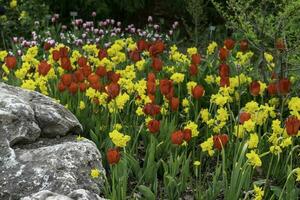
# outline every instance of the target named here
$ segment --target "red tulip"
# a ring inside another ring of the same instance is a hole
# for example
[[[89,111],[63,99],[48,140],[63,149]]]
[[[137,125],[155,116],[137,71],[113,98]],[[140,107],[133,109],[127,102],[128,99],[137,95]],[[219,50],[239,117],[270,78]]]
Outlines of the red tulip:
[[[85,92],[88,86],[86,83],[82,82],[80,83],[79,84],[79,88],[81,92]]]
[[[189,71],[192,76],[193,76],[197,75],[198,71],[198,69],[197,65],[193,64],[191,64],[189,68]]]
[[[222,148],[223,146],[224,148],[227,143],[229,139],[228,135],[226,134],[220,134],[222,135],[217,135],[213,136],[214,147],[219,150],[223,149]]]
[[[244,122],[249,120],[251,118],[251,114],[246,112],[241,112],[239,116],[239,120],[240,124],[244,124]]]
[[[171,141],[173,144],[180,145],[182,144],[184,139],[184,135],[182,131],[178,130],[180,131],[176,131],[172,133],[171,137]]]
[[[197,53],[195,54],[193,54],[192,57],[192,63],[195,65],[199,65],[201,62],[201,55]]]
[[[285,122],[286,130],[288,135],[293,136],[297,135],[298,132],[300,127],[300,121],[297,117],[293,116],[290,116],[290,118],[289,116]]]
[[[230,78],[227,76],[223,77],[221,77],[220,80],[220,87],[229,87],[230,85]]]
[[[137,42],[137,47],[139,51],[142,51],[147,50],[149,45],[148,44],[145,40],[141,39]]]
[[[148,122],[147,126],[150,133],[154,133],[159,132],[160,126],[160,121],[152,119],[152,120]]]
[[[275,83],[270,83],[267,88],[268,94],[271,96],[273,96],[277,94],[277,84]]]
[[[147,93],[150,94],[155,94],[156,89],[156,85],[155,82],[147,81]]]
[[[195,86],[192,90],[192,94],[195,99],[199,99],[200,98],[204,95],[205,91],[202,85],[199,85]]]
[[[235,42],[235,41],[230,38],[226,39],[224,42],[224,46],[225,44],[226,49],[231,50],[234,48]]]
[[[60,55],[60,58],[63,58],[68,57],[68,48],[66,47],[60,47],[59,51]]]
[[[219,57],[221,61],[225,61],[229,55],[229,53],[228,49],[224,48],[221,48],[219,51]]]
[[[272,72],[271,77],[272,80],[277,78],[277,76],[276,72]]]
[[[152,65],[151,63],[152,68],[156,71],[161,71],[162,69],[163,64],[162,60],[156,57],[153,57],[152,60]]]
[[[98,83],[100,79],[98,75],[93,73],[89,75],[88,78],[89,83],[92,83],[90,84],[94,83]]]
[[[240,49],[243,53],[244,52],[248,50],[248,41],[246,40],[241,40],[240,43]]]
[[[80,69],[79,69],[74,72],[74,76],[75,76],[77,81],[80,82],[84,81],[85,78],[82,70]]]
[[[278,90],[280,94],[285,95],[289,93],[291,88],[291,83],[289,79],[285,78],[284,78],[280,80],[279,81],[278,86]]]
[[[98,53],[98,58],[101,60],[106,57],[108,56],[106,49],[100,49]]]
[[[143,111],[146,115],[149,115],[154,116],[159,114],[160,112],[160,106],[152,103],[148,103],[144,106]]]
[[[62,83],[66,86],[70,86],[72,82],[73,79],[71,74],[63,74],[61,77]]]
[[[53,45],[52,46],[49,42],[45,42],[43,47],[45,51],[49,51],[49,50]]]
[[[72,70],[71,62],[69,58],[65,57],[61,57],[61,67],[66,70]]]
[[[80,68],[82,71],[84,76],[87,77],[92,73],[92,68],[90,66],[86,65],[85,67]]]
[[[130,59],[135,62],[139,61],[140,60],[141,60],[140,54],[138,50],[133,50],[135,51],[131,51],[129,54]]]
[[[5,65],[9,68],[7,69],[13,69],[17,64],[17,60],[15,56],[7,56],[4,61],[5,61]]]
[[[179,98],[175,97],[172,97],[170,101],[170,106],[172,111],[174,111],[178,110],[179,105],[180,103]]]
[[[96,74],[101,77],[103,77],[107,75],[107,72],[105,67],[103,66],[99,66],[96,70]]]
[[[110,83],[106,88],[106,90],[110,98],[112,98],[112,99],[119,95],[120,91],[120,87],[119,84],[115,83]]]
[[[108,79],[114,83],[118,83],[118,82],[120,78],[120,74],[116,73],[112,71],[108,71],[110,72],[107,72]]]
[[[42,60],[38,66],[38,71],[40,75],[46,76],[50,70],[51,69],[51,65],[46,62],[48,61],[43,60],[43,62]]]
[[[168,95],[172,90],[173,86],[173,82],[170,80],[166,79],[162,79],[161,81],[160,79],[160,90],[163,95]]]
[[[147,77],[147,81],[154,82],[155,82],[155,80],[156,78],[154,73],[150,72],[151,73],[148,73]]]
[[[68,89],[70,93],[74,95],[75,94],[77,93],[78,89],[78,84],[73,82],[72,82],[69,87]]]
[[[150,94],[147,94],[151,101],[151,103],[155,103],[155,95],[148,93]]]
[[[282,51],[285,50],[285,44],[283,39],[280,38],[276,40],[276,42],[275,46],[277,49]]]
[[[230,69],[228,65],[224,63],[223,63],[219,65],[219,76],[222,77],[229,77]]]
[[[108,150],[106,154],[107,160],[110,165],[113,165],[118,163],[120,159],[120,153],[118,149],[116,148],[112,148],[108,149]]]
[[[155,42],[149,47],[149,51],[150,55],[155,57],[156,56],[164,51],[165,47],[164,43],[161,41],[157,41]]]
[[[101,83],[99,82],[93,82],[95,83],[90,83],[89,86],[94,89],[98,91],[102,90],[101,89]]]
[[[77,62],[80,67],[85,67],[87,64],[87,57],[86,59],[83,55],[82,57],[78,58]]]
[[[191,140],[192,136],[192,131],[189,129],[184,129],[183,132],[184,138],[183,139],[187,142],[189,142]]]
[[[58,50],[54,50],[53,52],[52,50],[52,57],[54,61],[58,61],[60,58],[60,52]]]
[[[250,85],[250,91],[251,95],[255,96],[259,95],[260,89],[260,83],[257,81],[252,81],[252,83]]]
[[[61,92],[65,91],[66,87],[61,80],[60,82],[59,82],[57,87],[60,92]]]

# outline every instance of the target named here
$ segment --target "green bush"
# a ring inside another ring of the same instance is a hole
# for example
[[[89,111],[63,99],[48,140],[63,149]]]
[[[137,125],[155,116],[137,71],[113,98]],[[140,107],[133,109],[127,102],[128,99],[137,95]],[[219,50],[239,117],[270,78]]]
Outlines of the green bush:
[[[44,2],[43,0],[12,0],[10,1],[0,0],[0,4],[4,7],[5,11],[4,15],[0,16],[0,29],[2,33],[2,44],[1,46],[7,47],[8,43],[7,39],[16,36],[22,36],[27,37],[34,28],[36,26],[34,22],[38,20],[45,19],[45,17],[48,13],[49,8]]]

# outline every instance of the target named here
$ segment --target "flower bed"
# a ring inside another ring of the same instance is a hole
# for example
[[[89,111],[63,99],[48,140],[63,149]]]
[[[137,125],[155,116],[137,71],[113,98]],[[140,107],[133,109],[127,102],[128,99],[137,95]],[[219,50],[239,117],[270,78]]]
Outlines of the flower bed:
[[[108,198],[115,199],[137,198],[148,199],[162,198],[177,199],[189,194],[196,199],[260,199],[267,198],[296,199],[299,194],[300,168],[299,158],[300,114],[299,81],[287,73],[277,62],[284,56],[284,44],[277,44],[276,56],[266,52],[260,57],[250,50],[250,46],[245,39],[238,43],[231,39],[226,39],[223,44],[211,43],[202,54],[194,46],[181,53],[168,37],[161,36],[145,39],[146,35],[127,35],[120,32],[120,35],[110,33],[97,40],[75,40],[71,42],[65,38],[65,43],[59,43],[48,39],[35,43],[16,40],[13,51],[0,51],[1,78],[4,82],[31,90],[36,90],[55,99],[73,112],[84,126],[85,134],[77,138],[90,137],[102,152],[107,153],[105,162],[109,176],[106,194]],[[96,178],[100,175],[97,169],[91,169],[91,176]],[[255,63],[258,59],[264,59],[258,67]],[[115,30],[111,27],[105,30]]]

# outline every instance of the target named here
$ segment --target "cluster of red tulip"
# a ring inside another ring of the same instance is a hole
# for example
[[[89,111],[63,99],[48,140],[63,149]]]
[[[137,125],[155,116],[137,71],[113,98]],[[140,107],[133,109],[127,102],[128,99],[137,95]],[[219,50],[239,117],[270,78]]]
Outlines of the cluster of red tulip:
[[[171,142],[176,145],[181,145],[185,140],[185,142],[189,142],[191,140],[192,134],[191,130],[189,129],[183,129],[185,130],[180,130],[176,131],[171,134]]]

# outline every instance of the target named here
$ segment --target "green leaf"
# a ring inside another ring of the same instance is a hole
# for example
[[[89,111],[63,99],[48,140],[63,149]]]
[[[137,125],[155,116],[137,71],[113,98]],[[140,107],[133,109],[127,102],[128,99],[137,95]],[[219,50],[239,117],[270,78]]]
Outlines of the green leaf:
[[[138,186],[138,188],[139,190],[146,200],[155,200],[155,196],[154,194],[149,187],[142,185]]]

